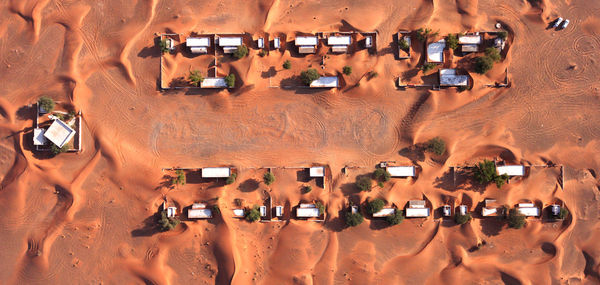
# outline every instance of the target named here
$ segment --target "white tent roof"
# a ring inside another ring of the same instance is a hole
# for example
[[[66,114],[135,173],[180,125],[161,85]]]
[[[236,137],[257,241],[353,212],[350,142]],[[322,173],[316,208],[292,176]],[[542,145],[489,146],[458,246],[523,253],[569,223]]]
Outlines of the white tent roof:
[[[210,38],[206,37],[203,37],[199,38],[186,38],[186,46],[189,47],[209,47],[210,45]]]
[[[319,209],[315,207],[307,208],[298,207],[296,210],[296,216],[299,217],[318,217],[319,215]]]
[[[525,167],[522,165],[506,165],[502,166],[497,166],[496,169],[499,175],[507,174],[509,176],[523,176],[525,173]]]
[[[445,41],[443,38],[442,40],[429,44],[427,48],[427,54],[428,62],[443,62],[443,51],[445,47]]]
[[[44,133],[44,136],[49,140],[56,145],[61,148],[71,140],[74,136],[76,132],[72,128],[62,121],[57,118],[51,125]]]
[[[497,208],[482,208],[482,216],[488,216],[497,214]]]
[[[443,86],[467,86],[468,84],[468,76],[466,75],[457,75],[456,73],[456,69],[440,69],[439,71],[439,75],[440,85]]]
[[[202,171],[202,177],[205,178],[226,178],[230,176],[230,168],[226,167],[209,167],[207,168],[203,168]]]
[[[520,207],[516,209],[518,210],[518,212],[526,216],[531,217],[535,217],[539,216],[539,208],[535,207]]]
[[[428,217],[429,215],[429,208],[406,208],[406,217]]]
[[[273,41],[274,47],[275,48],[280,48],[280,40],[277,36],[276,39],[275,37]]]
[[[415,167],[413,166],[389,166],[385,168],[391,175],[393,177],[411,177],[415,176]]]
[[[33,139],[34,145],[44,145],[48,142],[47,141],[44,135],[45,131],[45,129],[41,128],[35,128],[34,130],[34,134]]]
[[[375,213],[373,213],[373,217],[384,217],[392,215],[395,213],[395,209],[393,208],[384,208],[379,211]]]
[[[233,209],[233,215],[236,217],[244,217],[244,209]]]
[[[316,36],[300,36],[295,38],[295,45],[298,46],[315,46],[318,44],[318,40]]]
[[[238,47],[236,46],[241,46],[243,42],[241,37],[220,37],[218,40],[218,42],[219,46],[224,47],[229,46],[233,46]]]
[[[219,77],[211,77],[209,78],[204,78],[200,85],[201,88],[227,88],[228,86],[225,80],[225,78]]]
[[[329,77],[321,77],[318,79],[311,82],[310,87],[313,88],[333,88],[338,87],[338,77],[336,76],[333,76]]]
[[[351,37],[349,36],[331,36],[329,37],[328,38],[328,45],[350,45],[351,43]]]
[[[458,43],[461,44],[481,44],[481,42],[482,40],[480,35],[464,35],[458,37]]]
[[[318,166],[320,167],[310,167],[309,171],[310,175],[310,177],[324,177],[324,167],[322,166]]]
[[[189,209],[188,212],[188,218],[212,218],[212,211],[209,209],[203,208],[199,208],[201,209]]]

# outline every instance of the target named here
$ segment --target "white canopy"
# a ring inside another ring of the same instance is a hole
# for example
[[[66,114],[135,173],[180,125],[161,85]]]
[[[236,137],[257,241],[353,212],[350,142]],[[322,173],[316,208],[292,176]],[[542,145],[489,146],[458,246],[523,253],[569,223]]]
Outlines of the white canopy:
[[[480,35],[464,35],[458,37],[458,43],[461,44],[481,44],[481,42],[482,40]]]
[[[489,216],[497,214],[497,208],[482,208],[482,216]]]
[[[186,38],[186,46],[189,47],[209,47],[210,45],[210,38],[206,37],[195,38],[189,37],[191,38]]]
[[[443,86],[467,86],[468,84],[468,76],[466,75],[457,75],[456,69],[440,69],[439,71],[439,75],[440,85]]]
[[[506,165],[502,166],[497,166],[496,169],[499,175],[507,174],[509,176],[523,176],[525,173],[525,167],[522,165]]]
[[[243,42],[241,37],[220,37],[218,40],[218,42],[219,46],[224,47],[234,47],[241,46]]]
[[[323,166],[320,166],[316,167],[310,167],[309,171],[310,175],[310,177],[324,177],[324,168]]]
[[[283,207],[281,206],[276,206],[275,209],[275,216],[277,217],[281,217],[283,213]]]
[[[244,217],[244,209],[233,209],[233,213],[234,217]]]
[[[279,49],[280,47],[280,40],[277,36],[275,39],[274,37],[273,44],[275,49]]]
[[[349,36],[331,36],[329,37],[328,38],[328,45],[350,45],[351,43],[351,37]]]
[[[319,215],[319,209],[315,207],[307,208],[298,207],[296,210],[296,216],[299,217],[305,218],[308,217],[318,217]]]
[[[202,178],[226,178],[230,176],[230,168],[226,167],[210,167],[206,168],[202,168]]]
[[[384,217],[393,215],[395,213],[395,209],[393,208],[384,208],[379,211],[375,213],[373,213],[373,217]]]
[[[44,145],[48,142],[47,141],[44,135],[45,131],[43,128],[35,128],[34,130],[34,134],[33,139],[34,145]]]
[[[315,46],[318,44],[318,40],[316,36],[299,36],[295,38],[295,45],[298,46]]]
[[[44,133],[44,136],[53,143],[60,148],[61,148],[71,140],[74,136],[76,132],[72,128],[62,121],[57,118],[51,125]]]
[[[391,175],[393,177],[411,177],[415,176],[415,167],[413,166],[389,166],[385,168]]]
[[[440,41],[429,44],[427,48],[427,56],[428,62],[439,63],[443,62],[443,51],[445,47],[445,41],[444,39],[440,40]]]
[[[429,208],[406,208],[406,217],[428,217],[429,215]]]
[[[209,78],[204,78],[200,85],[201,88],[227,88],[228,86],[225,80],[225,78],[219,77],[211,77]]]
[[[330,77],[321,77],[318,79],[311,82],[310,87],[313,88],[335,88],[339,86],[338,83],[338,77],[336,76],[332,76]]]
[[[535,207],[518,207],[517,209],[519,213],[529,217],[535,217],[539,216],[540,210],[539,212],[539,208]]]
[[[197,209],[189,209],[188,212],[188,218],[192,219],[195,218],[201,219],[204,218],[212,218],[212,211],[209,209],[204,208],[201,208]]]

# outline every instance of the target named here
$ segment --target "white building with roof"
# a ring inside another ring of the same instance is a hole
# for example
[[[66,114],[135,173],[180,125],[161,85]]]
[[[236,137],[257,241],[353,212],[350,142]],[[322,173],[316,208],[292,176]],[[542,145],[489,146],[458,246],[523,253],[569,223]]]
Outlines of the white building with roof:
[[[390,174],[393,177],[414,177],[416,174],[416,170],[414,166],[387,166],[386,169]]]
[[[188,218],[191,219],[205,219],[212,218],[212,211],[211,209],[207,209],[205,204],[203,203],[194,203],[191,208],[192,209],[188,209]]]
[[[224,53],[233,53],[236,51],[239,46],[243,45],[243,41],[242,37],[231,37],[227,36],[229,37],[219,37],[217,38],[218,46],[222,47]]]
[[[41,128],[36,128],[34,129],[33,142],[35,146],[42,146],[47,144],[47,140],[45,136],[44,137],[45,129]]]
[[[405,213],[406,217],[428,217],[430,214],[430,209],[426,207],[426,202],[423,200],[410,200],[409,203],[408,207],[405,209]]]
[[[45,138],[49,140],[57,146],[61,148],[71,140],[74,136],[76,132],[68,125],[64,122],[59,119],[55,119],[49,128],[43,134]]]
[[[299,53],[315,53],[316,51],[316,47],[318,44],[318,38],[315,36],[299,36],[295,38],[295,44],[298,48]]]
[[[327,44],[331,46],[331,51],[335,53],[343,53],[348,51],[348,47],[351,43],[351,36],[347,35],[341,35],[339,36],[329,36],[327,39]]]
[[[470,35],[463,35],[458,37],[458,42],[461,46],[462,53],[463,52],[476,52],[479,50],[479,46],[482,42],[482,38],[481,35],[477,34],[474,34]]]
[[[523,165],[503,165],[501,166],[496,166],[496,168],[498,175],[503,175],[505,174],[509,176],[524,176],[525,174],[525,166]]]
[[[208,78],[204,78],[200,84],[201,89],[202,88],[229,88],[226,81],[225,82],[225,78],[221,77],[206,77]]]
[[[296,217],[301,218],[308,218],[315,217],[315,218],[320,216],[319,210],[316,206],[315,204],[300,204],[296,209]]]
[[[207,53],[210,46],[210,38],[208,37],[189,37],[187,38],[186,39],[186,46],[191,49],[189,50],[193,53],[199,53],[197,54]]]
[[[320,77],[317,79],[311,82],[310,87],[313,88],[335,88],[339,87],[339,83],[338,78],[337,76],[331,76],[329,77]]]
[[[208,167],[206,168],[202,168],[201,173],[202,171],[202,178],[226,178],[230,177],[231,171],[231,169],[227,167]]]
[[[309,170],[309,176],[312,177],[324,177],[325,169],[325,167],[323,166],[318,166],[316,167],[310,167]]]
[[[519,205],[518,203],[517,211],[521,214],[527,217],[536,217],[540,216],[540,209],[537,207],[532,203],[520,203]]]
[[[373,217],[385,217],[389,216],[394,215],[396,210],[395,208],[387,207],[388,208],[383,208],[379,211],[375,213],[372,214]]]
[[[461,75],[457,74],[457,70],[455,69],[440,69],[439,72],[439,76],[440,86],[468,86],[468,83],[469,79],[468,75]]]
[[[446,44],[444,39],[439,40],[439,41],[431,43],[427,46],[427,62],[434,63],[441,63],[445,60],[443,55]]]

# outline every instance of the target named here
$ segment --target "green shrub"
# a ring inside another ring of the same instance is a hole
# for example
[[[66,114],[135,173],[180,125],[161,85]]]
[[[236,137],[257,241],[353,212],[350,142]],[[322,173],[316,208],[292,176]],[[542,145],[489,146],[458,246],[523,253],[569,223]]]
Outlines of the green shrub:
[[[300,77],[303,83],[307,85],[308,86],[315,80],[319,79],[320,77],[316,69],[312,69],[312,68],[305,71],[302,71]]]
[[[236,78],[234,74],[228,74],[224,79],[226,83],[229,88],[233,88],[235,85]]]
[[[319,215],[323,215],[325,212],[325,208],[324,204],[319,201],[315,202],[315,205],[319,211]]]
[[[178,218],[174,217],[167,217],[167,211],[161,211],[160,213],[160,217],[158,220],[158,224],[160,227],[161,231],[168,231],[174,229],[180,222]]]
[[[504,183],[509,179],[508,175],[504,174],[499,176],[496,171],[496,167],[493,161],[484,160],[484,161],[477,164],[473,171],[473,176],[475,180],[481,184],[487,184],[491,182],[496,183],[497,187],[501,188]]]
[[[527,218],[522,214],[517,211],[519,210],[512,208],[514,209],[510,209],[509,213],[508,220],[509,227],[513,228],[518,229],[522,228],[525,224],[526,222],[525,218]]]
[[[240,207],[244,204],[244,200],[240,198],[235,198],[234,200],[234,204],[238,207]]]
[[[497,32],[499,33],[497,34],[499,38],[502,38],[500,39],[505,40],[507,38],[507,34],[508,35],[506,31],[499,31],[501,32]]]
[[[286,69],[291,69],[292,65],[291,66],[291,62],[290,60],[286,60],[283,64],[283,68]]]
[[[312,186],[308,185],[307,185],[302,188],[302,192],[306,194],[306,193],[310,193],[312,190]]]
[[[391,179],[391,175],[386,169],[382,168],[378,168],[373,172],[373,176],[375,180],[387,182],[388,181]]]
[[[41,97],[40,99],[39,97],[38,103],[39,107],[40,107],[48,113],[52,112],[54,110],[55,104],[54,100],[48,97]]]
[[[385,218],[387,222],[391,225],[396,225],[401,223],[404,219],[403,211],[397,209],[392,215],[388,216]]]
[[[454,218],[456,223],[461,225],[466,223],[470,221],[471,220],[471,216],[470,213],[466,213],[465,215],[461,215],[460,213],[455,213],[455,217]]]
[[[569,212],[565,207],[561,207],[560,211],[557,217],[559,219],[565,219],[569,214]]]
[[[399,49],[407,51],[410,47],[408,43],[405,39],[399,39],[398,41],[398,45]]]
[[[257,206],[255,206],[251,209],[246,211],[245,214],[245,219],[250,222],[255,222],[259,220],[260,218],[260,214],[259,207]]]
[[[163,39],[159,41],[159,45],[161,52],[161,53],[165,53],[169,52],[169,48],[167,44],[167,39]]]
[[[495,62],[499,62],[501,58],[501,56],[498,50],[499,49],[497,49],[493,47],[489,47],[485,49],[485,55],[490,58]]]
[[[180,169],[177,169],[175,173],[175,177],[173,177],[172,182],[173,185],[185,185],[186,183],[186,177],[184,171]]]
[[[248,55],[248,48],[244,45],[239,45],[235,51],[234,51],[233,55],[236,59],[240,59]]]
[[[190,72],[188,79],[192,85],[196,86],[196,87],[200,86],[201,82],[203,82],[204,79],[200,72],[201,71],[195,70],[191,71]]]
[[[382,210],[385,205],[385,201],[381,199],[375,199],[367,203],[367,212],[372,215],[373,214],[378,212]]]
[[[480,74],[484,74],[488,72],[493,67],[494,61],[493,59],[487,56],[481,56],[476,58],[475,63],[475,72],[479,73]]]
[[[237,174],[235,173],[233,173],[227,178],[226,183],[228,185],[233,184],[235,181],[237,177]]]
[[[347,226],[354,227],[360,225],[364,220],[364,218],[362,214],[358,213],[353,213],[350,211],[351,212],[346,212],[345,217],[345,221]]]
[[[360,191],[371,191],[372,185],[371,178],[367,176],[360,176],[362,177],[357,177],[356,181],[356,185]]]
[[[443,141],[440,137],[436,137],[431,139],[426,143],[426,150],[437,155],[442,155],[445,153],[446,149],[446,145],[444,139]]]
[[[264,174],[263,178],[266,185],[270,185],[271,184],[275,181],[275,176],[270,172],[268,172]]]
[[[426,73],[431,70],[435,68],[436,66],[436,64],[432,63],[424,63],[421,68],[424,73]]]
[[[221,213],[220,209],[218,205],[213,205],[212,210],[216,213],[214,214],[219,214]]]
[[[370,71],[369,76],[371,77],[369,78],[374,78],[378,77],[378,72],[374,71]]]
[[[346,75],[350,75],[352,72],[352,67],[350,66],[344,66],[343,69],[343,73]]]
[[[263,49],[261,49],[260,53],[259,51],[259,56],[262,57],[266,56],[267,55],[267,51]]]
[[[458,35],[456,34],[448,34],[448,36],[446,38],[446,43],[450,49],[456,49],[458,46]]]
[[[55,156],[61,153],[64,153],[68,151],[69,147],[69,145],[68,144],[62,145],[64,146],[59,148],[59,147],[53,143],[52,143],[50,147],[50,149],[51,153]]]
[[[380,181],[376,184],[381,188],[385,187],[384,186],[384,183],[381,181]]]

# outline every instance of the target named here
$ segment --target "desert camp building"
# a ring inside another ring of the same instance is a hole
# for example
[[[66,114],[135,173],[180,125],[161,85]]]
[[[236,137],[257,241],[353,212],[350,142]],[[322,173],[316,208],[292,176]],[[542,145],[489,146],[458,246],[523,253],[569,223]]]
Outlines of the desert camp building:
[[[187,38],[186,39],[186,45],[190,50],[191,53],[198,54],[205,54],[207,53],[210,46],[211,39],[208,37],[189,37]]]
[[[499,165],[501,166],[496,166],[496,170],[498,174],[498,175],[502,175],[506,174],[510,177],[515,176],[524,176],[525,174],[525,166],[523,165]]]
[[[455,69],[440,69],[439,72],[439,76],[440,86],[452,87],[453,86],[459,87],[460,86],[468,86],[469,79],[469,75],[461,75],[457,74],[457,70]]]
[[[208,167],[206,168],[202,168],[201,170],[202,178],[226,178],[230,177],[231,173],[231,169],[228,167]]]
[[[444,59],[444,50],[446,45],[444,39],[439,40],[439,41],[431,43],[427,46],[427,62],[432,63],[443,63]]]
[[[405,214],[407,218],[412,217],[428,217],[430,214],[430,210],[426,205],[426,201],[424,200],[410,200],[408,204],[408,206],[405,210]]]
[[[316,52],[316,48],[318,44],[318,38],[315,36],[297,36],[295,39],[295,45],[298,49],[299,54],[307,54],[314,53]]]
[[[501,204],[500,206],[495,199],[485,199],[483,203],[483,205],[481,209],[481,214],[483,217],[494,216],[500,216],[504,215],[504,208]]]
[[[527,217],[539,217],[540,215],[540,208],[539,208],[532,203],[519,203],[516,208],[519,213]]]
[[[461,50],[463,53],[478,52],[479,50],[479,46],[482,42],[482,36],[477,33],[478,34],[474,34],[462,35],[458,37],[458,42],[461,46]]]
[[[220,37],[217,37],[216,40],[218,44],[218,46],[222,48],[224,53],[229,54],[233,53],[237,50],[238,46],[239,46],[243,45],[243,41],[242,37],[238,36],[224,36]]]
[[[416,170],[414,166],[388,166],[387,165],[386,170],[390,173],[391,177],[414,177],[416,174]]]
[[[334,36],[329,36],[327,39],[327,44],[331,47],[331,51],[334,53],[346,53],[352,41],[352,39],[350,35],[336,35]]]
[[[203,203],[194,203],[190,209],[188,209],[188,219],[205,219],[212,218],[212,210],[207,208],[205,204]]]
[[[314,204],[309,204],[301,203],[296,209],[296,217],[299,218],[317,218],[320,216],[320,212],[316,205]]]
[[[71,128],[68,124],[59,119],[55,119],[48,129],[45,130],[41,129],[37,130],[38,136],[43,133],[44,138],[50,141],[61,149],[65,145],[72,140],[75,135],[75,130]],[[42,139],[36,139],[35,135],[36,131],[34,129],[34,144],[38,144],[45,141]]]
[[[390,216],[395,214],[396,210],[395,208],[390,207],[387,207],[383,208],[379,211],[375,213],[372,214],[372,216],[376,218],[381,217],[385,217]]]
[[[321,77],[315,80],[310,83],[310,88],[335,88],[339,87],[339,81],[337,76],[330,76],[328,77]]]
[[[221,77],[207,77],[209,78],[204,78],[200,84],[201,89],[202,88],[211,88],[218,89],[229,88],[226,81],[225,82],[225,78]]]

